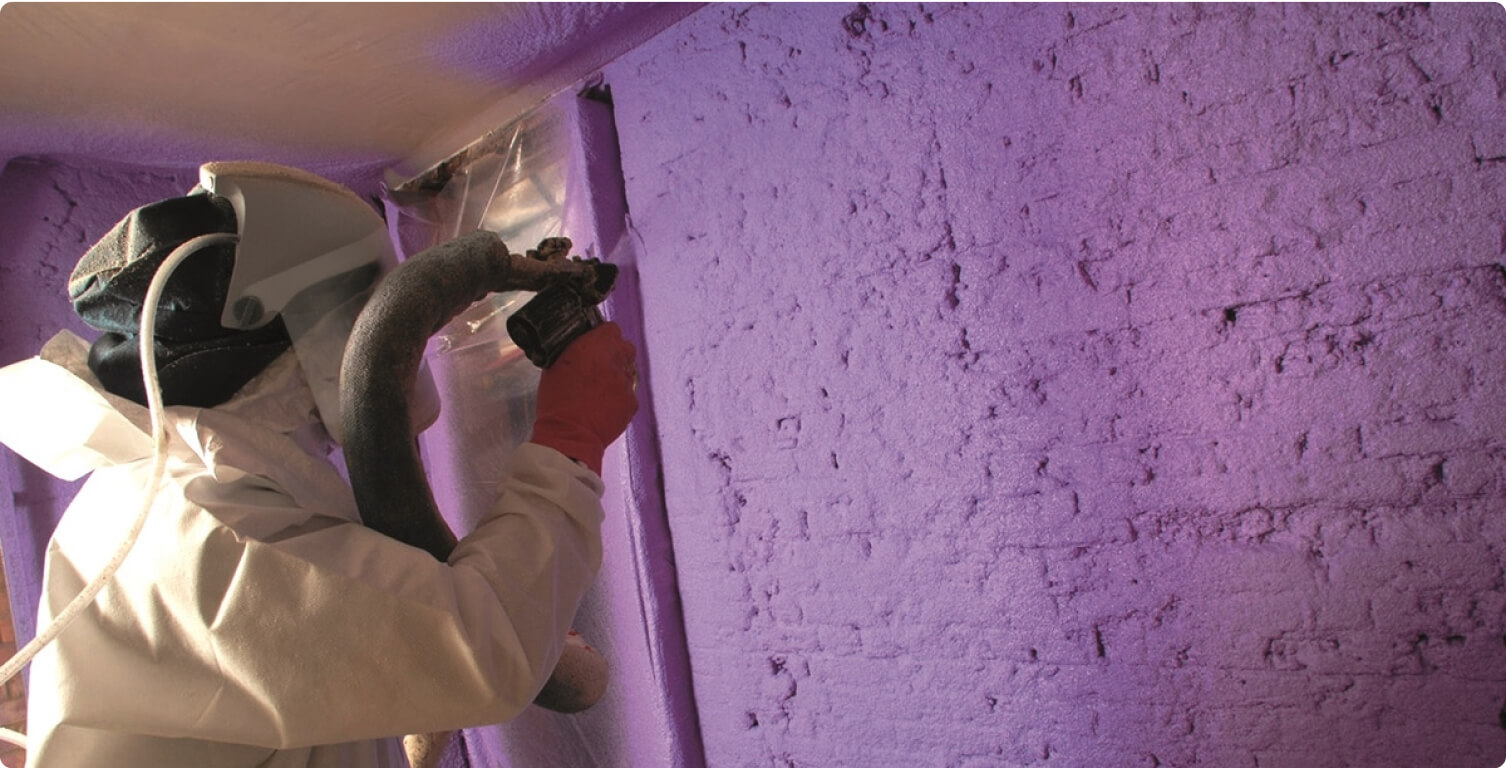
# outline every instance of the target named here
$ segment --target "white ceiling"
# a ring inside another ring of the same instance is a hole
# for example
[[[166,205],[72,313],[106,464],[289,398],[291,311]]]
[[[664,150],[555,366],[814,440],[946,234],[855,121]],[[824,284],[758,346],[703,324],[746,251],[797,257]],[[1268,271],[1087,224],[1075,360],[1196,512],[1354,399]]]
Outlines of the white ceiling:
[[[549,94],[570,85],[695,9],[694,5],[565,3],[133,4],[10,4],[0,7],[0,161],[19,155],[81,155],[152,164],[198,163],[207,157],[240,157],[317,165],[402,163],[416,172]]]

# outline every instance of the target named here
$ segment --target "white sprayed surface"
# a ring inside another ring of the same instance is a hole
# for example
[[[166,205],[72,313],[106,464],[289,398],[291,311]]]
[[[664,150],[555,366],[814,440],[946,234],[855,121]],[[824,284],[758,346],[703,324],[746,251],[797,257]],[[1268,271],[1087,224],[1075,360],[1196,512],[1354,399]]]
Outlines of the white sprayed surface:
[[[685,7],[614,3],[168,3],[12,3],[0,9],[0,158],[23,155],[84,155],[154,165],[194,164],[210,159],[246,157],[300,165],[390,163],[421,151],[433,162],[595,69],[688,11]]]

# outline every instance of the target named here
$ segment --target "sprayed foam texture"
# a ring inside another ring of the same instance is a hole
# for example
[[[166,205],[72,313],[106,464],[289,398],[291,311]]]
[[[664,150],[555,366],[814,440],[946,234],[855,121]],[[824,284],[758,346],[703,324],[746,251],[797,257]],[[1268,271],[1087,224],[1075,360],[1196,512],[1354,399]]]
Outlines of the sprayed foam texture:
[[[1497,5],[1396,6],[710,6],[610,67],[632,220],[644,239],[643,290],[669,509],[707,764],[795,766],[1212,765],[1222,766],[1499,765],[1506,756],[1506,505],[1506,13]]]

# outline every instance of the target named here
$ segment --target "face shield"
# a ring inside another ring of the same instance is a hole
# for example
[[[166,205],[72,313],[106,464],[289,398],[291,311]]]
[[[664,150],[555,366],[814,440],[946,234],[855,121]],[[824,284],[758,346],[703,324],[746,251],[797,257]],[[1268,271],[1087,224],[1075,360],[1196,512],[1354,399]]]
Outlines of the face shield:
[[[200,169],[200,188],[230,201],[236,213],[239,242],[221,323],[226,328],[254,330],[281,316],[327,432],[340,443],[339,375],[344,348],[356,319],[382,277],[396,267],[396,257],[383,221],[370,206],[345,187],[298,169],[260,163],[210,163]],[[438,415],[438,397],[426,368],[421,369],[412,402],[416,428],[426,427]]]

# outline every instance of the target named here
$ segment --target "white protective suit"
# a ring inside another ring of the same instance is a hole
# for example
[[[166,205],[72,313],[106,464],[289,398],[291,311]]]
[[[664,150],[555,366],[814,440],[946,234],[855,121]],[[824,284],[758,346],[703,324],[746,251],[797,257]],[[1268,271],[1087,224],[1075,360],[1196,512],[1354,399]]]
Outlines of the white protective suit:
[[[600,564],[601,479],[552,449],[527,443],[514,453],[492,515],[460,542],[447,563],[361,526],[349,486],[316,447],[312,396],[290,351],[223,405],[210,409],[171,407],[166,411],[172,442],[165,480],[138,543],[100,597],[31,666],[29,719],[31,768],[118,767],[122,768],[359,767],[389,765],[396,756],[375,739],[505,721],[529,705],[555,665],[579,601]],[[0,404],[29,412],[25,421],[5,416],[0,439],[30,461],[65,479],[94,472],[66,512],[47,550],[39,625],[45,625],[102,567],[129,528],[150,476],[151,442],[147,409],[101,390],[86,364],[88,344],[66,331],[49,342],[39,357],[0,370]]]

